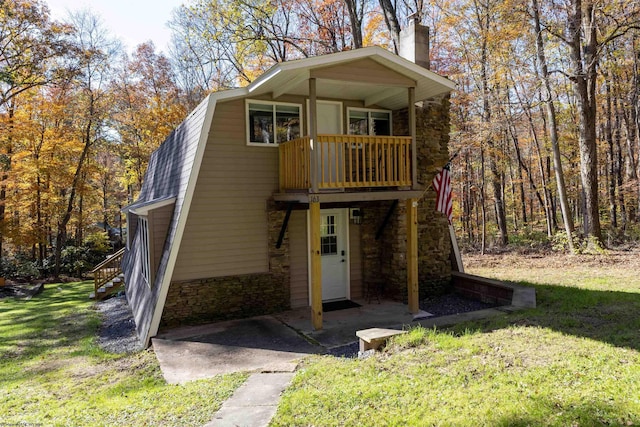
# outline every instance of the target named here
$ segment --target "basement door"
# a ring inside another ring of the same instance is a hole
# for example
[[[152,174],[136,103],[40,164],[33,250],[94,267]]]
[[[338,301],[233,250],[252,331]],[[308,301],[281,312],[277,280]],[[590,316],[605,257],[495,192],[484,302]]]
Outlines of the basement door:
[[[321,211],[321,234],[322,297],[323,301],[332,300],[345,299],[349,297],[349,259],[347,251],[348,247],[348,219],[347,210],[343,209],[328,209]]]

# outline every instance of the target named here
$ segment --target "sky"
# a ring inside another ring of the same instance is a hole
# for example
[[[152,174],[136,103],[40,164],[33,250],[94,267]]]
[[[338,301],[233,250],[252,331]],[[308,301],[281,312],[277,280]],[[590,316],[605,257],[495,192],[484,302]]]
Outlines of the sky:
[[[133,51],[137,45],[150,40],[154,42],[157,51],[162,51],[167,55],[170,37],[170,31],[166,24],[171,18],[172,10],[181,5],[185,0],[43,0],[48,4],[53,20],[66,20],[69,11],[73,12],[79,10],[88,9],[101,18],[105,26],[112,34],[123,42],[128,52]]]

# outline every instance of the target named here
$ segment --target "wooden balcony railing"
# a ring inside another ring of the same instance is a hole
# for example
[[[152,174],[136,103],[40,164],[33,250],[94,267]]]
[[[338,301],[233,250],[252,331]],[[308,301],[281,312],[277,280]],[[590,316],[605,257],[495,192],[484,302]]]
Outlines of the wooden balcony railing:
[[[397,136],[326,135],[318,135],[316,179],[318,189],[329,189],[352,188],[410,186],[412,182],[411,171],[411,137]],[[306,190],[312,187],[310,137],[307,136],[281,144],[279,148],[280,158],[280,186],[282,190]]]

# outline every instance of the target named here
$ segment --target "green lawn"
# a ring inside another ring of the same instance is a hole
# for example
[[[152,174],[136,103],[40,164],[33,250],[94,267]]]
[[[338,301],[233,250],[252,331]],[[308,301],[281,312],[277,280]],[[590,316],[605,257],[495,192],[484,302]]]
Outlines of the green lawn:
[[[366,360],[350,360],[321,356],[310,359],[298,373],[291,388],[287,390],[272,425],[357,426],[365,425],[420,426],[563,426],[640,425],[640,271],[624,262],[607,267],[599,262],[579,263],[579,259],[568,257],[552,262],[542,259],[533,264],[498,258],[487,268],[482,260],[467,272],[536,286],[539,308],[439,331],[418,329],[396,339],[384,352]]]
[[[442,330],[417,329],[392,341],[385,351],[363,361],[317,356],[307,359],[284,395],[272,426],[367,426],[371,425],[514,426],[557,426],[640,425],[640,271],[631,259],[608,265],[606,257],[524,260],[496,256],[477,259],[468,272],[536,286],[539,308]],[[46,291],[30,300],[2,299],[0,307],[0,425],[137,426],[200,426],[211,420],[222,402],[245,380],[247,374],[227,375],[177,386],[165,384],[153,352],[145,351],[130,355],[107,354],[95,345],[95,333],[100,320],[86,297],[93,286],[90,282],[48,285]]]
[[[95,334],[100,320],[87,297],[93,286],[92,282],[47,285],[44,292],[30,300],[0,299],[0,412],[0,425],[87,426],[200,426],[211,420],[219,407],[247,377],[243,374],[227,375],[181,385],[168,385],[162,377],[155,355],[149,350],[130,355],[117,355],[106,353],[95,345]]]

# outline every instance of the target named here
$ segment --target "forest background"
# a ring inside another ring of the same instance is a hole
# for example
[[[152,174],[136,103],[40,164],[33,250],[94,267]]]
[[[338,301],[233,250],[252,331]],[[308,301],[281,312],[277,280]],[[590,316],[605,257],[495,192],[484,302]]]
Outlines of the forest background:
[[[53,21],[43,0],[0,0],[0,275],[7,277],[37,277],[79,274],[121,244],[125,225],[121,209],[135,200],[151,153],[209,92],[246,85],[276,62],[377,45],[397,53],[400,30],[413,18],[431,29],[431,70],[451,78],[459,87],[451,96],[451,164],[454,199],[454,225],[463,245],[481,252],[513,243],[540,245],[576,252],[594,251],[640,239],[640,2],[616,0],[189,0],[175,10],[170,23],[172,39],[168,55],[160,54],[150,41],[128,53],[97,17],[87,10],[73,11],[64,22]]]

